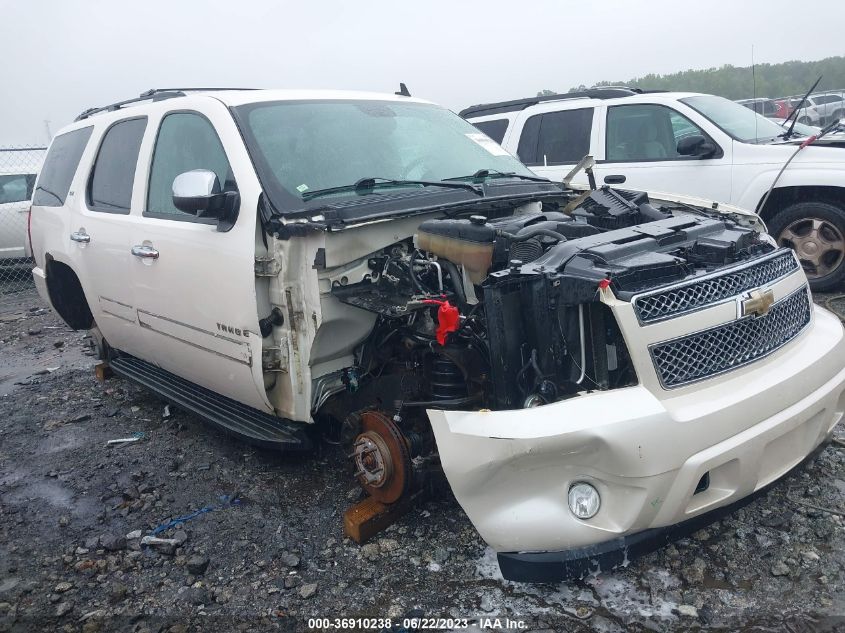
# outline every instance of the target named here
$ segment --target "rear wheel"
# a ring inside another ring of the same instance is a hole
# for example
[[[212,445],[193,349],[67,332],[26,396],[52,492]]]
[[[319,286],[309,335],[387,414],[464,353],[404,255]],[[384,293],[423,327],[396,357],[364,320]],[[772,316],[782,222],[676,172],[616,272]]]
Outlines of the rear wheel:
[[[770,231],[780,245],[794,249],[810,282],[811,288],[816,291],[825,291],[835,288],[845,280],[845,210],[838,206],[823,202],[803,202],[787,206],[770,221]]]

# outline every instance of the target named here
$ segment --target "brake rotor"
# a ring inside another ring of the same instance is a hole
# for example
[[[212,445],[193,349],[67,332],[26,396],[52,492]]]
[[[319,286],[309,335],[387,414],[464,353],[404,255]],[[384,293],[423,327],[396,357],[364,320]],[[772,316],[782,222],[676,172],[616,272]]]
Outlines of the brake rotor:
[[[412,476],[410,453],[407,440],[394,421],[379,411],[368,411],[361,414],[361,425],[362,431],[355,440],[351,457],[354,463],[358,482],[371,497],[383,503],[395,503],[408,491]]]

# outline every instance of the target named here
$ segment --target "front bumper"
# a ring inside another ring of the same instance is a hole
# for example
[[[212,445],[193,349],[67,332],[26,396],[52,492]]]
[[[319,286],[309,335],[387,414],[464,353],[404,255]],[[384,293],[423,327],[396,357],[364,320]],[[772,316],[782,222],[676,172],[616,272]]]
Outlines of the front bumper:
[[[551,583],[569,579],[582,578],[590,574],[623,566],[628,562],[698,530],[746,505],[766,492],[772,484],[728,505],[717,508],[670,526],[653,528],[590,546],[556,552],[508,552],[496,554],[504,578],[515,582]],[[801,464],[810,461],[824,448],[824,442],[810,454]]]
[[[806,458],[829,437],[845,411],[845,339],[839,320],[817,307],[812,324],[803,334],[765,359],[715,379],[673,392],[639,386],[584,395],[534,409],[496,412],[429,411],[443,467],[455,495],[483,538],[506,560],[527,561],[526,553],[553,553],[553,559],[585,557],[643,541],[650,530],[674,526],[738,502],[775,481]],[[603,501],[599,513],[588,521],[576,519],[566,503],[569,486],[576,481],[587,481],[597,488]],[[501,566],[505,578],[528,578],[506,563]],[[694,494],[703,475],[710,474],[707,490]],[[561,573],[579,566],[557,565]]]

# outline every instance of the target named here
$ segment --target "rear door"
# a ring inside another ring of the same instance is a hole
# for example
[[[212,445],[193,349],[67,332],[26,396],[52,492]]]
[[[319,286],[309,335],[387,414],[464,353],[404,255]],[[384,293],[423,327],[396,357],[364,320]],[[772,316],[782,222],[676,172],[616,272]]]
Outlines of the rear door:
[[[595,108],[586,104],[566,110],[554,110],[555,104],[541,104],[531,110],[527,117],[520,119],[514,138],[507,141],[508,147],[516,143],[516,154],[521,161],[537,174],[559,182],[583,157],[592,153],[591,148],[597,139],[597,129],[594,124]],[[582,170],[572,182],[587,184],[587,178]]]
[[[661,104],[608,105],[603,135],[604,155],[597,165],[595,171],[598,184],[609,184],[625,189],[682,194],[729,203],[731,194],[731,144],[720,145],[700,126],[688,117],[675,109]],[[677,151],[678,142],[691,136],[702,136],[716,144],[717,152],[711,157],[706,159],[680,155]]]
[[[128,247],[130,280],[135,288],[139,329],[144,342],[146,359],[197,384],[261,410],[273,412],[264,392],[254,273],[258,182],[232,117],[221,102],[200,96],[187,102],[194,108],[165,112],[158,121],[147,167],[147,189],[141,216],[137,218]],[[172,184],[178,174],[197,169],[213,170],[223,190],[240,192],[240,214],[231,230],[220,232],[215,221],[198,218],[175,209],[172,199]]]
[[[132,221],[131,215],[140,147],[148,125],[148,117],[143,116],[116,121],[107,126],[99,141],[98,147],[82,191],[76,191],[71,207],[70,244],[76,269],[85,291],[92,314],[99,329],[112,346],[135,355],[143,353],[134,310],[134,292],[129,278],[129,251]]]

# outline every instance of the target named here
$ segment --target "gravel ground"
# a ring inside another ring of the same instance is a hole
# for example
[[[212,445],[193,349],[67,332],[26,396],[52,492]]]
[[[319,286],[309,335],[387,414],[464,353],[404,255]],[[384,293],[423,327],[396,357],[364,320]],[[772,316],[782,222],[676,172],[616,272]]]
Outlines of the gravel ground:
[[[586,631],[690,630],[790,631],[845,630],[845,447],[835,443],[748,506],[704,530],[616,571],[562,585],[526,585],[502,581],[493,555],[449,495],[416,508],[372,543],[361,547],[342,537],[341,513],[360,496],[342,452],[326,444],[313,458],[281,458],[232,440],[120,378],[98,383],[91,372],[94,362],[85,336],[68,330],[31,292],[0,298],[0,631],[151,631],[308,630],[309,617],[390,617],[397,621],[410,614],[473,619],[490,628],[508,618],[523,630]],[[159,533],[168,543],[142,547],[139,540],[158,526],[206,507],[211,509]],[[107,440],[143,433],[143,439],[120,448],[106,447]]]

